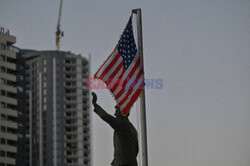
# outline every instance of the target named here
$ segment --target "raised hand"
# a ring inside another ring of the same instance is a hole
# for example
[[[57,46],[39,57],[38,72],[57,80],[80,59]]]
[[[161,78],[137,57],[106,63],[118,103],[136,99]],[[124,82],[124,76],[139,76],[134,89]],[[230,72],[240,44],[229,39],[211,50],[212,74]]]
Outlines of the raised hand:
[[[97,96],[95,92],[93,92],[91,93],[93,98],[92,99],[92,104],[95,106],[97,103],[96,104],[97,100]]]

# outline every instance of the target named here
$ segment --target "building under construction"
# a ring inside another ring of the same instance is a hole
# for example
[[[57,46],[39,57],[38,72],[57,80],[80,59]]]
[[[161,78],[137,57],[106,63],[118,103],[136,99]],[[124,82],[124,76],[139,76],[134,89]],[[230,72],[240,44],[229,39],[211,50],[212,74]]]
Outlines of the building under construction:
[[[73,54],[69,52],[57,51],[46,51],[20,50],[20,57],[23,61],[23,76],[25,83],[23,88],[25,91],[25,104],[23,112],[24,116],[23,121],[25,130],[23,130],[25,139],[26,151],[28,156],[26,159],[26,165],[35,166],[87,166],[91,165],[90,136],[90,124],[89,101],[89,93],[86,88],[87,84],[86,78],[88,77],[89,71],[89,67],[88,60],[82,56]],[[24,100],[22,97],[20,100]]]

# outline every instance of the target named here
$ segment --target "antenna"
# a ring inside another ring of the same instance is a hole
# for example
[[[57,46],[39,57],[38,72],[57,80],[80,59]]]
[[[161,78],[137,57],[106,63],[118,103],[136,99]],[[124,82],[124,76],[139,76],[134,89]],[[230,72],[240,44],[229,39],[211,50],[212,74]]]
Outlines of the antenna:
[[[62,11],[63,0],[60,0],[60,4],[59,13],[56,31],[56,50],[58,50],[59,52],[60,48],[60,38],[64,36],[64,32],[60,30],[61,15]]]

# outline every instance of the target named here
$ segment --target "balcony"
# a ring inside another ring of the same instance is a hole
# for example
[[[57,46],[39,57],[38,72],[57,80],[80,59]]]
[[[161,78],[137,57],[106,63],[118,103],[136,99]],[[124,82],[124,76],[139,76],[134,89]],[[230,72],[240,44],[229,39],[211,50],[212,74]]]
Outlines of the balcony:
[[[75,81],[76,80],[76,76],[72,75],[71,76],[67,75],[65,77],[66,82],[67,81]]]
[[[0,77],[4,79],[9,80],[15,82],[16,82],[16,76],[12,74],[4,73],[0,73]]]
[[[5,90],[13,93],[17,93],[17,88],[13,86],[3,85],[1,85],[0,89],[4,89]]]
[[[76,136],[77,134],[76,126],[75,129],[72,129],[71,127],[65,127],[65,131],[66,135]]]
[[[73,137],[75,138],[66,138],[65,141],[67,143],[77,143],[78,141],[77,142],[77,137]]]
[[[66,59],[64,62],[64,64],[68,66],[72,65],[76,65],[76,59],[74,58],[68,58],[70,59]]]
[[[76,104],[78,102],[75,100],[65,100],[67,99],[64,100],[66,104]]]
[[[17,117],[18,116],[18,112],[15,110],[8,108],[2,108],[1,107],[0,112],[5,114],[8,115]]]
[[[66,67],[64,70],[65,73],[68,74],[72,74],[76,73],[76,68],[74,67]]]
[[[1,97],[1,101],[3,101],[3,102],[15,105],[17,105],[17,99],[5,96],[3,96]]]
[[[16,64],[7,62],[0,61],[0,66],[1,66],[14,70],[16,70]]]
[[[7,49],[8,50],[1,50],[1,54],[3,54],[7,57],[11,58],[16,59],[16,53]]]
[[[65,123],[65,127],[76,128],[77,127],[77,123]]]
[[[76,88],[76,81],[68,81],[64,84],[65,88]]]
[[[64,116],[66,120],[77,120],[77,117],[75,116],[65,116],[67,115]]]

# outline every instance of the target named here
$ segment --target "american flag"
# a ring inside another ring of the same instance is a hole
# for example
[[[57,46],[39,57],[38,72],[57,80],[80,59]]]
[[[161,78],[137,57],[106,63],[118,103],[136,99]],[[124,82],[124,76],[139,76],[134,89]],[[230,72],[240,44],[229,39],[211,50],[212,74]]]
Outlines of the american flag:
[[[143,90],[144,84],[143,67],[142,62],[137,50],[133,33],[132,20],[131,16],[126,27],[117,45],[111,54],[104,63],[99,69],[96,73],[94,77],[103,80],[111,92],[120,108],[123,115],[126,116],[137,99]]]

